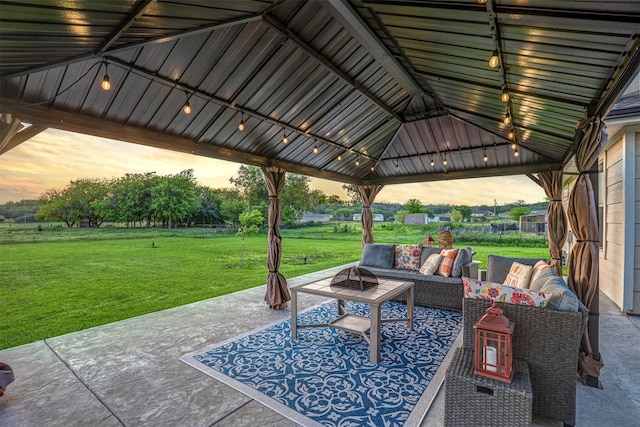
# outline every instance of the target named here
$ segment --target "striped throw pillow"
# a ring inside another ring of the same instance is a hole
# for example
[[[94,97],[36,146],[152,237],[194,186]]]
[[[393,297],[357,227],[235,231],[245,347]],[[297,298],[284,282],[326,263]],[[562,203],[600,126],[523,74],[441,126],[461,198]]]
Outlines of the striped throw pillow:
[[[440,254],[442,257],[438,270],[437,274],[448,278],[451,274],[453,269],[453,265],[459,249],[443,249]]]

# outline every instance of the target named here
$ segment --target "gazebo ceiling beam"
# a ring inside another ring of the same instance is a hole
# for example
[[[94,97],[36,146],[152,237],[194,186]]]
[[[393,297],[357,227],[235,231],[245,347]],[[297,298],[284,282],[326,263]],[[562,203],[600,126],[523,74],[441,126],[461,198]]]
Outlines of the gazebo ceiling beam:
[[[352,8],[345,0],[328,0],[323,3],[323,7],[362,45],[383,68],[411,95],[422,95],[424,91],[421,87],[407,71],[398,63],[394,57],[363,20]]]
[[[131,27],[140,16],[142,16],[151,5],[156,3],[157,0],[143,0],[135,9],[121,24],[116,30],[114,30],[108,38],[104,40],[102,44],[96,49],[95,54],[100,55],[104,53],[111,45],[119,39],[122,34]]]
[[[32,126],[27,127],[16,133],[9,139],[0,141],[0,154],[1,155],[14,148],[33,137],[47,129],[47,127],[40,126],[35,124],[30,125]]]
[[[22,105],[12,99],[0,97],[0,102],[4,111],[19,117],[26,122],[35,123],[41,126],[123,141],[158,148],[257,166],[277,166],[291,172],[324,179],[353,184],[362,184],[361,179],[347,175],[322,170],[298,164],[231,149],[208,143],[198,143],[186,138],[169,135],[165,133],[112,122],[108,122],[102,119],[48,108],[44,106],[28,106]]]
[[[310,57],[330,71],[353,88],[364,95],[379,107],[399,122],[403,122],[403,119],[393,110],[365,87],[356,81],[347,74],[341,70],[325,57],[309,45],[303,40],[271,15],[265,14],[263,17],[264,22],[272,28],[287,38],[306,53]]]

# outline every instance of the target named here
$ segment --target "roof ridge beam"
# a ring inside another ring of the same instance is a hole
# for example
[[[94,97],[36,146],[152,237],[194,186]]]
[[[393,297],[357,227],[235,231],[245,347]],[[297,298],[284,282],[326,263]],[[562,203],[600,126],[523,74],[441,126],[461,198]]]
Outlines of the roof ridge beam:
[[[327,0],[321,4],[332,16],[337,21],[355,38],[390,75],[412,96],[423,94],[424,91],[411,75],[399,64],[395,58],[361,18],[345,0]]]
[[[309,56],[315,60],[352,87],[372,101],[387,113],[398,121],[403,123],[403,119],[392,109],[380,99],[361,84],[357,82],[346,73],[341,70],[336,66],[327,58],[319,53],[286,26],[271,15],[266,14],[262,17],[264,22],[291,41],[305,52]]]

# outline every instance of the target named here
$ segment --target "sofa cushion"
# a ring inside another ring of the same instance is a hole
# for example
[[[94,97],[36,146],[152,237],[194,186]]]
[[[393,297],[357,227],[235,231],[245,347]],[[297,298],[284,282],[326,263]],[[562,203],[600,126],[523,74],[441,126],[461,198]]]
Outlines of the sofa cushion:
[[[531,283],[530,288],[546,293],[551,293],[551,297],[549,301],[548,307],[563,311],[578,312],[580,308],[581,304],[577,297],[568,287],[565,281],[557,275],[554,269],[551,268],[542,270],[535,281]]]
[[[533,267],[527,288],[530,288],[532,283],[536,281],[542,271],[552,268],[545,260],[539,260]],[[535,289],[538,290],[540,289]]]
[[[433,254],[440,254],[441,250],[441,248],[425,246],[424,245],[422,249],[421,260],[421,265],[423,265],[426,261],[429,256]]]
[[[438,254],[431,254],[420,268],[419,273],[425,275],[433,275],[438,268],[442,258],[442,255]]]
[[[383,269],[371,267],[367,269],[379,278],[386,278],[396,280],[425,281],[435,283],[449,284],[462,285],[462,278],[445,277],[436,275],[424,275],[419,273],[419,271],[396,269]]]
[[[384,268],[391,268],[393,267],[395,251],[395,245],[391,244],[386,245],[382,244],[365,244],[364,248],[363,248],[361,260],[359,265],[364,266]]]
[[[517,262],[513,262],[505,280],[503,284],[507,286],[522,288],[527,288],[533,267],[529,265],[522,264]]]
[[[547,306],[552,295],[524,288],[512,287],[497,283],[485,282],[470,278],[464,277],[462,279],[464,288],[465,298],[479,299],[483,300],[503,302],[541,308]]]
[[[513,262],[519,262],[519,263],[533,266],[542,258],[525,258],[505,257],[494,255],[489,255],[487,262],[487,273],[486,280],[491,282],[500,283],[504,282]]]
[[[466,247],[459,250],[457,255],[454,261],[453,268],[451,273],[451,277],[461,277],[462,273],[462,269],[464,265],[472,261],[472,255],[473,253],[471,247]]]
[[[458,249],[442,249],[441,253],[442,259],[437,270],[437,274],[442,276],[447,277],[451,276],[455,259],[459,251]]]
[[[420,262],[421,258],[422,248],[422,244],[409,244],[401,245],[395,245],[395,255],[393,268],[411,270],[419,270],[421,266]]]

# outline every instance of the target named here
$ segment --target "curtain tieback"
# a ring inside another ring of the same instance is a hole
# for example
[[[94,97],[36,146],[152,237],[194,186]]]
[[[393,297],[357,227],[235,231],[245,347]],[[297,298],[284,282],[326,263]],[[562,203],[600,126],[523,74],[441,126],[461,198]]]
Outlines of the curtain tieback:
[[[560,199],[550,199],[550,202],[562,202],[562,200]]]
[[[562,260],[562,258],[557,258],[553,257],[550,259],[555,260]]]
[[[276,270],[272,271],[270,269],[269,273],[277,273],[280,271]]]
[[[269,195],[269,198],[276,198],[279,196],[275,195]]]
[[[599,243],[599,240],[594,240],[580,239],[576,239],[577,244],[578,243],[585,242],[590,242]]]

